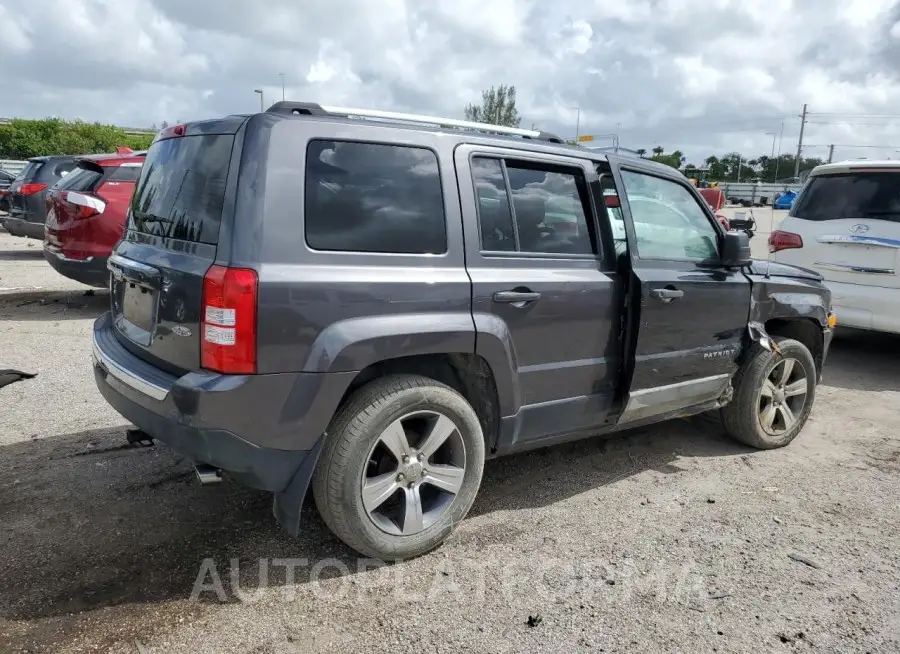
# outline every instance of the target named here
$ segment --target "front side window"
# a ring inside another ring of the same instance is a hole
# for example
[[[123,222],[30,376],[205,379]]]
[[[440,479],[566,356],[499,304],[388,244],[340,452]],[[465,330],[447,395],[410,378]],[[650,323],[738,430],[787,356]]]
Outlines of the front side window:
[[[305,203],[305,230],[307,243],[313,249],[331,251],[419,254],[444,254],[448,247],[442,190],[437,155],[426,148],[366,143],[316,140],[309,143],[306,160]]]
[[[576,169],[493,158],[474,157],[471,165],[477,196],[482,250],[490,252],[518,252],[536,254],[563,254],[590,255],[596,252],[588,218],[587,189],[582,172]]]
[[[630,210],[637,239],[637,253],[640,258],[703,261],[717,258],[717,232],[701,206],[689,191],[678,182],[631,171],[621,171],[625,193]]]

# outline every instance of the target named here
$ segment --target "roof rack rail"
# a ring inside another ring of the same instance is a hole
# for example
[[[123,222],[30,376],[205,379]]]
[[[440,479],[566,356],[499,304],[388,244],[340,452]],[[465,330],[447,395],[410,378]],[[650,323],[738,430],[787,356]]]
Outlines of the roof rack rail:
[[[447,118],[415,114],[393,112],[377,110],[330,106],[304,102],[280,101],[267,108],[267,113],[281,113],[297,115],[355,117],[396,122],[403,122],[454,128],[517,136],[556,143],[565,144],[564,140],[556,135],[541,131]]]

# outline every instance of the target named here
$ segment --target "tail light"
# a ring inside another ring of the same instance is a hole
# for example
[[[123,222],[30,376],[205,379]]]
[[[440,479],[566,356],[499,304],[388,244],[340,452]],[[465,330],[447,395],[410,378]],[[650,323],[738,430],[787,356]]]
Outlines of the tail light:
[[[19,188],[18,193],[24,196],[28,196],[39,192],[47,188],[47,184],[43,183],[35,183],[26,183],[22,184]]]
[[[76,206],[77,210],[76,218],[89,218],[103,213],[107,204],[103,198],[95,195],[90,195],[73,191],[64,191],[63,196],[67,202]]]
[[[803,241],[801,235],[793,233],[777,230],[770,234],[768,241],[769,252],[774,253],[782,250],[803,248]]]
[[[256,349],[258,277],[253,269],[231,268],[215,265],[206,272],[203,287],[203,297],[201,367],[226,374],[254,374],[256,370]]]

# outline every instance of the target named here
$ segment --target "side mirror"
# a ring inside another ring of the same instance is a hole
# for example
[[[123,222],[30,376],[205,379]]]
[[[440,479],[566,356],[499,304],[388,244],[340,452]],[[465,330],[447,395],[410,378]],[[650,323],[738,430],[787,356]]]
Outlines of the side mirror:
[[[721,264],[726,267],[741,267],[749,264],[752,259],[749,236],[744,232],[729,231],[725,233],[722,241]]]

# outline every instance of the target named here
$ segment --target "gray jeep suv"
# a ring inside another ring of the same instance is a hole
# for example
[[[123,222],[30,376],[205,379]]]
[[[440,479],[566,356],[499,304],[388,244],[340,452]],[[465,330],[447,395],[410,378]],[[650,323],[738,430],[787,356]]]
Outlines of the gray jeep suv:
[[[797,435],[809,415],[834,326],[829,293],[816,272],[750,259],[747,235],[724,232],[702,197],[677,170],[650,161],[571,147],[541,132],[443,119],[281,102],[262,113],[179,125],[162,130],[150,149],[129,210],[126,234],[110,258],[112,309],[93,326],[94,372],[101,394],[147,438],[156,438],[195,461],[202,481],[217,481],[223,473],[245,484],[274,492],[274,516],[293,534],[299,529],[300,508],[310,484],[322,518],[340,539],[365,555],[394,560],[419,555],[439,545],[467,513],[477,492],[486,458],[711,410],[720,410],[727,433],[759,449],[784,446]]]

